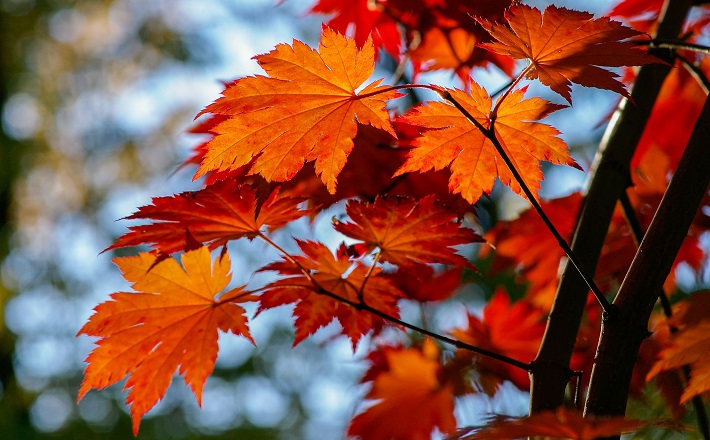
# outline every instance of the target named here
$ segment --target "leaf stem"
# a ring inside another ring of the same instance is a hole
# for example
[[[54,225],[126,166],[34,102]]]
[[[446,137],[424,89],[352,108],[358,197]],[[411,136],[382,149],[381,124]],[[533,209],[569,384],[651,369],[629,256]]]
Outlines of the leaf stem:
[[[358,291],[357,296],[358,300],[361,304],[365,304],[364,297],[364,289],[366,284],[373,272],[380,258],[381,254],[381,249],[378,249],[373,259],[373,261],[368,270]]]
[[[356,98],[361,99],[366,98],[388,92],[392,91],[396,91],[406,89],[416,89],[414,88],[426,89],[434,91],[438,91],[438,87],[427,84],[404,84],[400,85],[396,85],[382,88],[372,92],[363,94],[356,95]]]
[[[533,63],[530,63],[507,88],[497,101],[493,109],[490,114],[491,121],[494,121],[496,118],[498,110],[503,101],[505,100],[515,87],[522,79],[533,67]],[[493,127],[491,124],[491,131]]]
[[[592,276],[585,269],[566,241],[557,230],[538,202],[535,196],[529,188],[505,151],[496,136],[494,127],[495,119],[491,118],[491,123],[490,128],[484,128],[449,92],[444,92],[439,94],[445,99],[450,102],[473,124],[492,142],[497,151],[504,161],[532,205],[547,227],[556,239],[559,245],[565,252],[595,296],[605,313],[609,314],[613,314],[613,308],[594,281]],[[505,96],[504,94],[499,100],[499,103]]]
[[[315,286],[320,287],[320,285],[313,277],[310,272],[301,265],[295,258],[267,236],[260,232],[258,237],[274,248],[289,262],[299,268],[306,278]]]
[[[531,363],[527,363],[508,357],[504,355],[475,346],[456,339],[450,338],[406,322],[373,308],[366,304],[361,305],[362,310],[367,311],[386,320],[431,337],[440,341],[451,345],[459,349],[467,350],[511,365],[526,371],[530,371],[531,367]],[[357,305],[350,304],[356,308]]]

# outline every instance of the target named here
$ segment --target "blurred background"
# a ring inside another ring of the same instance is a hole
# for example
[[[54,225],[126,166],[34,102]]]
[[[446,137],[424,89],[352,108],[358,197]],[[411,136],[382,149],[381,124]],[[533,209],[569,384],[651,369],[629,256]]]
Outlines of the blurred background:
[[[276,8],[273,1],[163,0],[1,0],[0,5],[0,95],[2,126],[0,133],[0,303],[4,309],[0,334],[0,437],[7,440],[117,438],[133,438],[120,386],[90,394],[77,406],[76,395],[85,358],[94,343],[88,338],[74,336],[95,305],[106,300],[109,293],[128,288],[110,261],[114,255],[99,253],[126,229],[125,222],[115,222],[156,196],[190,189],[192,170],[176,170],[198,138],[186,134],[196,113],[220,94],[222,82],[259,71],[251,56],[271,50],[275,44],[297,38],[314,44],[321,30],[318,17],[304,17],[308,4],[292,0]],[[346,343],[313,348],[317,340],[291,351],[292,332],[287,312],[265,315],[253,329],[260,349],[231,337],[223,341],[215,374],[206,387],[202,411],[184,386],[176,386],[142,423],[140,438],[314,438],[315,431],[330,439],[341,436],[359,391],[353,387],[345,400],[343,387],[352,387],[364,366],[352,361],[338,364],[329,360],[350,353]],[[240,275],[245,283],[250,270]]]
[[[92,391],[77,406],[76,397],[86,356],[94,341],[74,336],[96,304],[106,300],[109,293],[128,288],[110,259],[118,253],[100,253],[126,230],[127,222],[115,222],[158,196],[196,188],[191,182],[194,169],[178,169],[200,138],[187,133],[197,112],[220,95],[223,82],[260,71],[251,57],[296,38],[312,45],[317,42],[323,17],[305,15],[312,1],[290,0],[276,6],[274,0],[0,0],[0,308],[0,437],[7,440],[58,439],[132,439],[124,394],[118,385],[100,392]],[[235,337],[222,339],[215,374],[207,381],[201,410],[181,380],[143,420],[139,439],[242,438],[246,439],[341,438],[364,393],[357,381],[366,368],[363,352],[353,355],[348,342],[326,329],[292,350],[292,327],[288,309],[266,313],[251,325],[258,349]],[[594,126],[615,106],[615,98],[607,93],[592,102],[585,96],[596,91],[578,90],[579,119],[565,113],[569,127],[562,126],[580,164],[587,167],[602,130]],[[583,173],[559,175],[552,173],[546,196],[566,194],[582,184]],[[263,263],[251,249],[235,259],[235,282],[247,283],[252,269]],[[511,414],[526,412],[525,398],[488,401],[485,410]],[[523,207],[520,199],[500,190],[494,197],[503,208]],[[432,74],[431,82],[453,82],[451,73]],[[605,10],[611,1],[595,3],[595,13]],[[461,411],[471,409],[463,401]]]

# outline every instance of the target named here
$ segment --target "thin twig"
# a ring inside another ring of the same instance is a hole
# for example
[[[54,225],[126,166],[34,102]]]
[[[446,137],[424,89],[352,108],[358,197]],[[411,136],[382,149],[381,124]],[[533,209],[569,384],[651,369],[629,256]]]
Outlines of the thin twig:
[[[277,244],[263,234],[257,235],[268,244],[275,248],[289,262],[293,264],[304,274],[312,285],[312,289],[308,289],[308,286],[297,284],[291,286],[310,290],[317,294],[321,294],[335,300],[361,311],[366,311],[390,322],[425,335],[458,348],[470,351],[508,364],[526,371],[530,371],[532,363],[526,363],[467,343],[459,340],[447,337],[404,321],[372,307],[364,302],[356,302],[340,296],[326,289],[319,283],[315,280],[308,270],[303,267],[297,260]],[[355,290],[357,289],[350,281],[344,280],[349,286]],[[289,285],[281,285],[277,287],[289,287]]]
[[[491,128],[486,128],[478,121],[449,93],[445,91],[439,93],[443,98],[450,102],[473,124],[491,141],[511,172],[530,202],[550,231],[556,239],[559,245],[565,252],[595,296],[605,313],[609,315],[613,313],[613,308],[594,281],[592,276],[585,269],[566,241],[561,235],[544,211],[516,168],[515,167],[495,135],[494,125],[495,121],[491,118]]]
[[[637,44],[646,45],[652,48],[658,48],[680,50],[686,50],[706,54],[710,54],[710,47],[702,45],[676,40],[659,39],[655,39],[647,42],[640,42]]]
[[[362,304],[360,308],[384,319],[407,328],[451,345],[457,348],[467,350],[511,365],[526,371],[530,371],[531,367],[531,363],[526,363],[464,342],[459,340],[447,337],[406,322],[373,308],[366,304]],[[358,304],[348,304],[354,307],[358,308]]]
[[[289,262],[300,269],[300,270],[309,281],[315,286],[320,287],[320,284],[314,279],[309,270],[305,269],[301,264],[286,251],[276,243],[264,234],[260,232],[258,237],[274,248]]]
[[[643,229],[636,215],[636,213],[633,207],[626,191],[621,193],[620,200],[624,217],[631,230],[633,239],[637,248],[643,239],[644,233]],[[668,298],[662,288],[659,297],[665,315],[669,318],[672,314],[672,309]]]

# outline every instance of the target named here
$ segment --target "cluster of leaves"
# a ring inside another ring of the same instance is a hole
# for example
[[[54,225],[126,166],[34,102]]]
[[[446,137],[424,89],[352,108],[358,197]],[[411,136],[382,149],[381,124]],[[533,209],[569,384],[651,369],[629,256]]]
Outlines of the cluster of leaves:
[[[125,384],[136,433],[142,416],[163,397],[177,369],[200,402],[202,389],[216,361],[218,329],[252,340],[242,303],[257,302],[258,314],[281,305],[294,304],[295,345],[336,320],[355,348],[365,335],[376,335],[387,327],[415,330],[431,337],[417,343],[376,345],[370,349],[371,366],[362,381],[373,385],[366,397],[375,403],[352,420],[348,434],[366,439],[428,438],[433,430],[455,433],[454,398],[472,393],[495,394],[503,380],[529,390],[528,366],[537,354],[557,281],[558,267],[565,254],[548,230],[551,223],[562,238],[570,237],[582,199],[581,194],[540,202],[541,161],[578,168],[558,130],[540,120],[567,106],[525,95],[524,79],[538,80],[571,104],[571,83],[610,90],[627,97],[626,88],[607,67],[633,66],[659,62],[628,38],[644,39],[643,33],[608,18],[551,6],[542,11],[517,2],[403,1],[396,0],[339,2],[320,0],[311,12],[335,14],[323,29],[317,50],[297,40],[255,58],[266,74],[240,78],[227,85],[221,97],[198,114],[206,117],[193,131],[211,135],[186,163],[199,165],[195,178],[204,178],[202,190],[157,198],[128,218],[148,221],[134,226],[107,249],[148,244],[152,251],[114,259],[135,292],[119,292],[100,306],[79,333],[100,338],[90,356],[79,396],[129,377]],[[634,193],[630,201],[643,228],[649,224],[705,98],[684,69],[676,69],[666,84],[647,131],[633,162]],[[464,269],[476,270],[458,247],[486,241],[495,246],[492,271],[513,270],[527,289],[525,297],[513,302],[503,287],[497,290],[479,317],[469,310],[466,327],[432,332],[400,319],[402,302],[443,302],[458,293]],[[679,382],[666,381],[665,396],[683,396],[668,404],[676,406],[709,389],[707,356],[695,348],[707,342],[708,308],[679,303],[682,312],[658,325],[674,328],[651,340],[637,367],[641,378],[632,392],[641,393],[646,381],[688,364],[694,373],[686,391],[679,391]],[[462,437],[495,438],[534,435],[587,438],[636,429],[643,423],[619,420],[593,420],[563,409],[521,422],[496,419],[487,430],[458,432]],[[482,236],[461,221],[492,188],[497,179],[538,207],[509,222],[501,222]],[[240,239],[261,240],[281,255],[259,270],[274,273],[274,280],[258,288],[243,286],[228,289],[231,265],[226,243]],[[333,228],[349,240],[333,250],[319,241],[295,239],[300,253],[288,253],[271,232],[303,217],[313,218],[344,199],[344,214],[333,221]],[[595,280],[606,293],[618,287],[637,249],[628,223],[620,211],[612,223]],[[379,49],[415,72],[453,68],[462,81],[464,90],[426,84],[386,85],[382,80],[370,81]],[[599,332],[600,312],[592,298],[570,367],[588,376]],[[472,68],[490,64],[512,77],[512,82],[496,100],[469,76]],[[697,240],[710,221],[700,212],[676,262],[700,269],[706,258]],[[386,106],[413,88],[431,89],[443,99],[419,104],[399,115]],[[637,2],[625,2],[627,15],[643,7]],[[513,77],[519,58],[530,62]],[[702,304],[707,295],[697,294],[687,300]],[[434,339],[457,347],[452,354]],[[669,125],[677,128],[673,135],[663,134]],[[214,260],[209,251],[222,248]]]

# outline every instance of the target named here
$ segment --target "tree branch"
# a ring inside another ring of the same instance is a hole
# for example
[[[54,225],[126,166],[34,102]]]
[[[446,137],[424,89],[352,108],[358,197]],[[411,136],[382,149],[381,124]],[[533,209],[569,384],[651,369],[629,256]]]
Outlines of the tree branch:
[[[710,155],[707,151],[707,140],[710,136],[710,100],[707,99],[682,158],[638,251],[614,301],[619,311],[619,319],[604,321],[598,347],[585,409],[585,413],[605,416],[624,415],[626,406],[632,373],[639,347],[648,334],[647,325],[661,286],[662,286],[710,183]]]
[[[583,259],[582,264],[591,274],[595,271],[614,208],[620,195],[630,183],[629,164],[664,80],[671,69],[671,65],[651,64],[641,68],[631,94],[634,105],[630,105],[628,100],[623,100],[606,132],[591,171],[593,177],[582,208],[571,246],[574,253]],[[531,372],[531,413],[553,409],[563,404],[568,378],[568,368],[585,305],[588,290],[586,283],[573,265],[567,263],[562,274],[541,346]],[[657,33],[657,38],[675,38],[680,32],[686,15],[692,4],[692,0],[668,0],[662,14]],[[668,50],[652,49],[651,53],[662,58],[669,56]]]
[[[633,208],[627,193],[623,192],[621,199],[621,203],[625,218],[631,229],[633,238],[637,248],[642,241],[645,234]],[[692,398],[693,407],[696,409],[696,418],[698,423],[698,427],[705,440],[710,440],[710,425],[708,421],[708,416],[702,399],[699,395]],[[667,294],[661,285],[658,295],[664,314],[669,319],[673,314],[671,305]],[[686,365],[682,368],[682,372],[686,385],[690,378],[690,367]],[[677,332],[677,328],[671,325],[670,329],[671,333]]]

